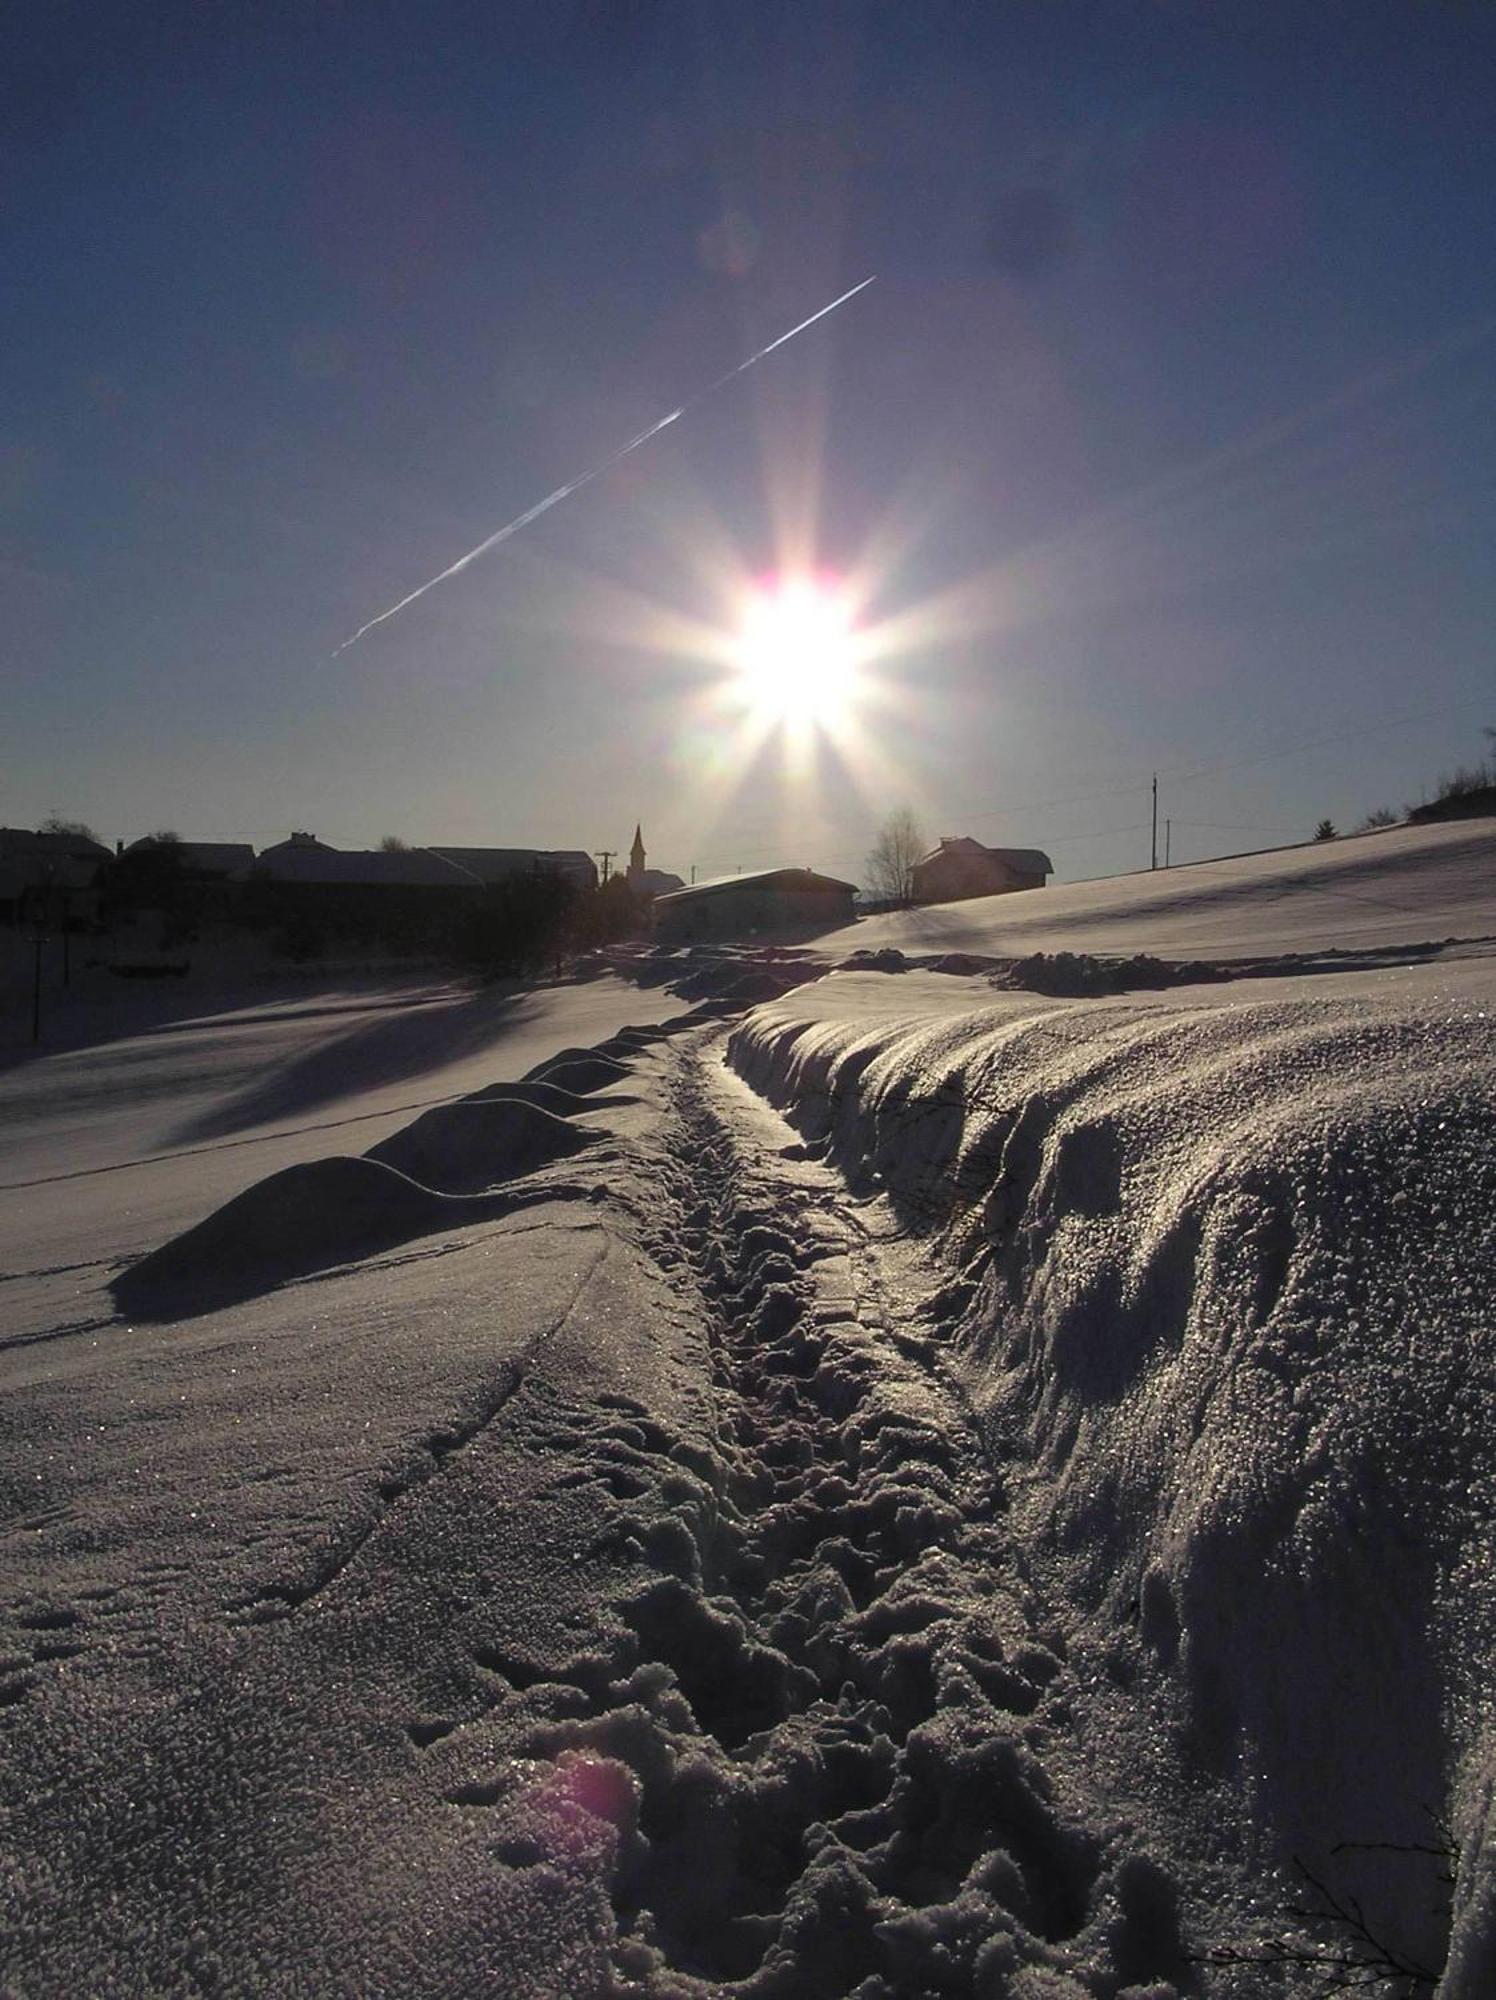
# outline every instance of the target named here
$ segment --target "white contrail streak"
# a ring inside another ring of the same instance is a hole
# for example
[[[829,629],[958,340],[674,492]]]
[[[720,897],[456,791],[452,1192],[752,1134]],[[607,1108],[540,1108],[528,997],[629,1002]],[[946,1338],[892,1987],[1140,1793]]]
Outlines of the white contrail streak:
[[[335,649],[334,659],[376,628],[534,522],[539,517],[599,477],[699,404],[874,282],[871,275],[764,346],[625,443],[602,462],[553,491],[406,596],[365,623]]]

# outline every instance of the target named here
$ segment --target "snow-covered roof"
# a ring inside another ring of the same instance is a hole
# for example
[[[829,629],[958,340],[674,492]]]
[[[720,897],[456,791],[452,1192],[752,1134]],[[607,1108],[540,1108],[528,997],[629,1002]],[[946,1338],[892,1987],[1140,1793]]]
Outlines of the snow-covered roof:
[[[574,850],[513,849],[441,845],[426,850],[463,869],[484,883],[496,882],[516,875],[538,872],[558,874],[568,879],[588,883],[595,879],[595,865],[587,852]]]
[[[771,870],[737,873],[710,879],[656,898],[657,907],[680,904],[690,900],[739,892],[773,890],[801,893],[844,893],[850,896],[856,893],[855,885],[802,868],[782,868]]]

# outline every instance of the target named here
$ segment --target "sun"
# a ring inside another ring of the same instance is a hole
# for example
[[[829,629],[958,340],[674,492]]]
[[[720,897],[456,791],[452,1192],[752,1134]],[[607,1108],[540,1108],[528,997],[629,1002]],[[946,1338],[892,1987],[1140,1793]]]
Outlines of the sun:
[[[735,656],[744,695],[763,720],[804,727],[814,725],[833,727],[846,719],[857,689],[857,649],[852,607],[845,589],[833,580],[812,576],[779,577],[755,589],[743,608]]]

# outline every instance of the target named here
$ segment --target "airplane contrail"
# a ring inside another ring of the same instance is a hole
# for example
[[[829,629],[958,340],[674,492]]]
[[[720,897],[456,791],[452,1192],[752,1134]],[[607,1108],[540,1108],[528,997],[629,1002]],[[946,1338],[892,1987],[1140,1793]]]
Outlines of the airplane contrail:
[[[876,281],[874,273],[749,356],[628,441],[600,463],[559,487],[397,602],[368,621],[335,649],[333,659],[349,649],[370,632],[531,524],[542,515],[602,475],[703,401]]]

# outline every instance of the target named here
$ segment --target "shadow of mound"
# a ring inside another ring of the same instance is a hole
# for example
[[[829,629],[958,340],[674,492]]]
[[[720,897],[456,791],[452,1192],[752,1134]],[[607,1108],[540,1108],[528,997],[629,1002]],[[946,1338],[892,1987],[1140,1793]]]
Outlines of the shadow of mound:
[[[231,1135],[254,1126],[288,1121],[368,1089],[410,1081],[456,1060],[499,1046],[505,1037],[531,1020],[536,1004],[532,995],[488,991],[434,1002],[427,996],[414,997],[407,1007],[333,1037],[292,1060],[273,1067],[227,1103],[215,1105],[184,1122],[173,1135],[173,1144],[192,1145]]]
[[[506,1094],[432,1108],[397,1133],[369,1149],[363,1158],[384,1164],[427,1188],[447,1194],[470,1194],[493,1187],[496,1183],[572,1155],[593,1143],[602,1133],[578,1129],[561,1117],[518,1096]]]
[[[514,1205],[504,1194],[458,1195],[437,1192],[374,1159],[338,1156],[291,1166],[250,1187],[190,1229],[117,1276],[109,1286],[120,1313],[143,1321],[187,1318],[260,1295],[293,1278],[348,1262],[434,1231],[498,1217]]]

